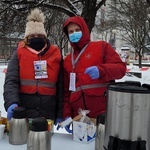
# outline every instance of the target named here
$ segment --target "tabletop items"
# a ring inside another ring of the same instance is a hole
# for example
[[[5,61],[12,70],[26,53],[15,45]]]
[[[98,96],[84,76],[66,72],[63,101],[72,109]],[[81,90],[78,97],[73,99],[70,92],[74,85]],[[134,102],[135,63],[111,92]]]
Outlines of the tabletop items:
[[[52,134],[51,130],[53,125],[52,121],[48,120],[47,119],[43,117],[39,117],[31,119],[27,119],[26,115],[26,111],[24,107],[17,107],[14,109],[13,116],[10,121],[9,139],[9,143],[13,145],[18,145],[27,144],[27,149],[34,150],[50,150],[50,139]]]
[[[3,139],[4,133],[8,131],[8,128],[7,127],[8,123],[6,122],[8,122],[7,118],[3,117],[2,118],[2,114],[0,110],[0,140]]]
[[[86,115],[91,111],[87,110],[82,110],[80,107],[78,111],[79,114],[80,115],[78,115],[72,119],[71,117],[70,117],[64,121],[58,124],[62,127],[65,127],[67,125],[71,125],[73,130],[72,137],[73,135],[73,140],[77,142],[84,143],[88,143],[94,140],[95,140],[96,128],[96,120],[95,118],[91,118]]]
[[[3,139],[4,134],[5,126],[4,124],[0,124],[0,140]]]
[[[103,148],[106,150],[149,150],[150,146],[150,131],[149,133],[150,125],[149,126],[150,118],[150,85],[144,84],[142,85],[138,83],[132,82],[119,82],[108,85],[107,98],[107,103],[106,116],[104,117],[99,116],[96,123],[92,126],[87,123],[81,122],[79,120],[83,119],[81,115],[79,116],[80,118],[74,120],[74,118],[72,119],[73,127],[73,133],[71,136],[73,141],[73,135],[80,140],[77,142],[83,143],[84,139],[90,135],[91,138],[96,136],[95,143],[95,150],[103,150]],[[26,136],[26,145],[27,149],[34,150],[50,150],[54,141],[51,141],[51,136],[50,132],[53,125],[43,117],[31,119],[29,125],[29,120],[26,120],[24,109],[19,107],[14,111],[14,115],[10,123],[9,140],[11,144],[16,145],[16,143],[19,145],[15,140],[22,140],[22,145],[24,135],[20,135],[23,131]],[[21,125],[26,126],[27,128],[22,131]],[[93,130],[96,124],[96,135]],[[60,141],[66,140],[66,144],[69,139],[60,139]],[[2,117],[0,117],[0,124],[2,124]],[[84,145],[88,145],[87,139]],[[19,139],[16,138],[16,132],[18,135]],[[22,118],[24,123],[21,123]],[[22,112],[19,114],[18,116],[18,112]],[[30,125],[30,129],[28,128]]]
[[[1,124],[5,125],[5,129],[4,132],[8,132],[9,130],[9,123],[7,118],[6,117],[2,117],[2,112],[0,110],[0,124]]]

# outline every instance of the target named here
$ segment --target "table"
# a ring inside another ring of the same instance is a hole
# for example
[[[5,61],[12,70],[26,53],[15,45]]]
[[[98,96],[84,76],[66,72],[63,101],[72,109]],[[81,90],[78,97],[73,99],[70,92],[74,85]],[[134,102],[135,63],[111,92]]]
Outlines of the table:
[[[72,136],[71,134],[58,133],[54,133],[52,136],[51,143],[51,150],[94,150],[95,148],[95,141],[91,141],[91,142],[87,144],[83,143],[80,143],[73,141]],[[22,145],[13,145],[9,144],[9,136],[6,134],[5,134],[3,139],[0,140],[0,150],[27,150],[27,146],[26,144]]]

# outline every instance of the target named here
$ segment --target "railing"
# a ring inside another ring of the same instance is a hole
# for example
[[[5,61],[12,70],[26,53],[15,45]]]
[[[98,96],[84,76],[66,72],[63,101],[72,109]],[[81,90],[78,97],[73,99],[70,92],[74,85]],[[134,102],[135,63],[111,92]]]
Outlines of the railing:
[[[0,59],[0,66],[4,65],[8,65],[9,61],[10,60]]]

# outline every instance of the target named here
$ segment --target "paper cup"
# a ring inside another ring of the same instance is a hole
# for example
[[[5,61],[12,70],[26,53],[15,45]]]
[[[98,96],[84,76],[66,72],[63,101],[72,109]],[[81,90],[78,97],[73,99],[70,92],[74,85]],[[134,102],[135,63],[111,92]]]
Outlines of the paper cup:
[[[4,124],[0,124],[0,139],[3,139],[4,134],[5,126]]]

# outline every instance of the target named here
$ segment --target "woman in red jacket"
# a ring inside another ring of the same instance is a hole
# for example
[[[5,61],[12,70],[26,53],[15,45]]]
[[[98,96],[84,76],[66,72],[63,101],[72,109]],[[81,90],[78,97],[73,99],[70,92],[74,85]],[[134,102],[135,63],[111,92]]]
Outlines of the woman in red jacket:
[[[124,62],[120,58],[117,52],[107,43],[103,41],[90,41],[90,34],[87,25],[82,17],[74,16],[76,17],[71,17],[66,20],[63,27],[65,33],[68,37],[72,48],[70,55],[69,53],[64,60],[64,73],[65,95],[64,100],[63,115],[65,119],[69,117],[75,117],[78,113],[78,109],[80,108],[84,110],[90,110],[88,116],[96,118],[100,114],[106,110],[106,98],[105,94],[107,86],[111,81],[117,79],[122,78],[125,74],[126,70],[126,66]],[[66,130],[71,133],[69,126],[65,126]]]

